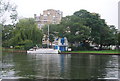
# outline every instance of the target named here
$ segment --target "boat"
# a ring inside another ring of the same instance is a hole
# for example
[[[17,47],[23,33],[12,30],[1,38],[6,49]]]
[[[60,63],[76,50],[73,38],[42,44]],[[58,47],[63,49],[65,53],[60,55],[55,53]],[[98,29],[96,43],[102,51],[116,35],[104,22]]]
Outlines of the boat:
[[[54,54],[52,53],[57,54],[58,54],[59,50],[51,48],[49,48],[49,41],[48,44],[48,48],[40,48],[37,46],[32,48],[28,50],[27,51],[28,54],[32,53],[31,54],[33,53],[34,54],[52,54],[50,53]],[[48,26],[48,42],[49,40],[49,24]]]
[[[58,54],[58,50],[57,50],[50,48],[43,48],[33,49],[33,48],[27,51],[28,54]]]

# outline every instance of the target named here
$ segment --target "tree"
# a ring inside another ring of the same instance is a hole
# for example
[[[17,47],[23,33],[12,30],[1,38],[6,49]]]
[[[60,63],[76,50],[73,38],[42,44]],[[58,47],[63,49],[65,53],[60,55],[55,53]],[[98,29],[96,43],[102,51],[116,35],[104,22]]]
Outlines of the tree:
[[[110,45],[117,45],[118,43],[118,42],[117,38],[118,40],[117,36],[118,38],[117,34],[117,30],[114,25],[110,25],[110,27],[109,25],[106,32],[107,32],[106,38],[105,36],[106,42],[105,40],[105,45],[109,46]]]
[[[69,16],[63,17],[61,23],[56,25],[50,25],[50,32],[55,35],[53,36],[63,37],[67,37],[69,42],[71,45],[75,44],[75,46],[79,46],[80,43],[83,43],[87,45],[87,47],[89,43],[88,42],[90,41],[91,41],[97,45],[102,49],[103,46],[115,45],[117,41],[116,40],[116,31],[117,31],[114,26],[108,26],[103,18],[102,20],[100,16],[100,15],[96,13],[91,13],[86,10],[78,10],[80,11],[76,11],[73,15]],[[45,30],[45,29],[46,28],[42,29]],[[87,42],[85,41],[89,41]],[[47,28],[46,29],[47,31]]]
[[[42,36],[43,38],[42,31],[39,29],[38,29],[36,24],[35,23],[34,19],[31,18],[27,18],[23,19],[19,20],[19,21],[13,29],[12,31],[12,35],[9,40],[2,41],[5,42],[10,43],[6,45],[8,45],[8,47],[11,45],[15,47],[16,46],[23,46],[23,48],[28,49],[31,47],[35,46],[37,43],[37,45],[41,45],[42,41]],[[3,32],[4,34],[5,29]]]
[[[51,44],[51,48],[52,47],[52,43],[54,40],[54,35],[52,34],[49,35],[49,40]]]
[[[55,34],[55,31],[57,31],[56,28],[57,30],[57,25],[55,24],[49,24],[49,33],[51,34]],[[45,25],[42,29],[44,34],[47,35],[48,35],[48,25]]]
[[[90,36],[91,30],[89,27],[84,25],[84,21],[81,21],[81,18],[77,17],[79,16],[73,15],[72,16],[68,16],[63,18],[61,22],[62,27],[63,25],[62,30],[63,28],[62,34],[64,34],[64,36],[68,38],[69,43],[71,43],[72,47],[74,43],[76,45],[74,46],[79,46],[80,42],[83,42],[84,40],[88,40]]]
[[[61,37],[67,37],[69,42],[72,44],[76,43],[76,44],[80,45],[78,44],[83,41],[88,39],[89,38],[91,29],[87,26],[83,25],[83,23],[84,22],[80,21],[80,18],[74,15],[70,16],[68,16],[63,18],[60,24],[55,25],[51,24],[53,25],[50,25],[50,33],[54,35],[54,36]],[[47,31],[47,27],[46,25],[43,29],[44,33],[45,32]]]
[[[85,10],[81,10],[74,13],[74,15],[75,15],[80,18],[80,19],[83,23],[84,25],[89,27],[90,29],[91,27],[91,39],[90,37],[91,41],[92,41],[97,44],[101,46],[100,47],[101,49],[103,45],[115,45],[116,39],[116,35],[115,37],[116,30],[114,26],[109,27],[106,23],[105,20],[100,18],[99,14],[95,13],[91,13]]]
[[[6,47],[10,44],[7,42],[10,38],[11,39],[14,28],[14,26],[12,25],[5,25],[5,27],[4,25],[1,33],[2,35],[2,45]]]
[[[120,47],[120,33],[118,33],[118,44]]]
[[[0,24],[5,24],[6,21],[10,19],[12,19],[12,23],[15,24],[15,22],[17,19],[17,13],[16,8],[17,8],[15,4],[13,4],[8,0],[0,0]]]
[[[8,20],[12,20],[12,23],[15,24],[16,22],[15,21],[17,20],[17,11],[16,11],[16,8],[17,8],[15,4],[12,4],[9,0],[0,0],[0,38],[2,38],[4,40],[5,38],[4,38],[5,36],[10,36],[11,33],[10,33],[10,31],[7,33],[8,30],[5,29],[5,30],[3,29],[6,22],[6,21],[8,21]],[[1,42],[2,42],[2,40],[0,40],[0,46],[1,46]],[[2,31],[4,31],[4,35]],[[2,37],[2,34],[3,34],[3,37]],[[5,44],[3,44],[4,46]],[[11,31],[11,28],[10,28]],[[7,38],[8,39],[9,37]],[[11,22],[9,21],[9,22]],[[7,32],[5,33],[5,32]],[[8,28],[9,29],[9,28]],[[10,33],[10,34],[9,33]],[[8,35],[9,34],[9,35]],[[5,42],[4,43],[5,43]]]

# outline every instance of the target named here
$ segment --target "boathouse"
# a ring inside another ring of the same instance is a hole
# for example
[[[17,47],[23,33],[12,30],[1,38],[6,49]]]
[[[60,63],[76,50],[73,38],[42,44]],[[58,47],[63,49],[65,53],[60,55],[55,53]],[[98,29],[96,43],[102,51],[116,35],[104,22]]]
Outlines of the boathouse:
[[[67,51],[68,49],[68,41],[66,37],[62,37],[64,38],[55,38],[54,45],[54,49],[56,49],[62,51]]]

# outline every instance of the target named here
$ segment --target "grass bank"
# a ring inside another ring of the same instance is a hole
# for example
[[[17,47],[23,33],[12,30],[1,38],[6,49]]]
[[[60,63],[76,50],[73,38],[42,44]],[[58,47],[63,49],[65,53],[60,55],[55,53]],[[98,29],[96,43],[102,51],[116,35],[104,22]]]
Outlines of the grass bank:
[[[21,53],[26,53],[26,50],[16,49],[6,48],[2,48],[2,52],[8,52]]]
[[[73,51],[67,52],[69,51],[65,52],[60,53],[62,54],[120,54],[120,51],[116,50],[103,50],[99,51]]]

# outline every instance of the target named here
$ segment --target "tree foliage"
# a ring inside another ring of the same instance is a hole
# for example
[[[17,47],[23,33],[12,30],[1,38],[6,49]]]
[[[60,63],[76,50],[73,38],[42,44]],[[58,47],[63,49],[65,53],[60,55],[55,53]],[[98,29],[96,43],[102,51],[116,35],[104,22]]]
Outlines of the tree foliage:
[[[34,19],[30,18],[26,19],[28,18],[24,19],[22,19],[15,25],[17,26],[10,28],[13,30],[11,31],[10,31],[9,26],[4,28],[3,33],[4,36],[3,37],[4,42],[3,40],[3,46],[24,46],[25,49],[29,48],[27,47],[32,47],[37,44],[40,45],[42,42],[42,36],[43,38],[42,31],[39,29],[38,29],[36,24],[35,23]],[[9,30],[10,33],[7,35],[7,38],[6,35],[8,32],[5,31]],[[8,37],[10,37],[9,41],[8,39],[7,41]]]
[[[16,10],[17,6],[8,0],[0,0],[0,24],[5,24],[5,22],[11,19],[13,24],[15,24],[15,22],[17,19],[17,11]]]
[[[105,21],[105,20],[100,18],[99,14],[95,13],[91,13],[85,10],[82,10],[75,12],[74,15],[78,16],[85,26],[89,26],[87,27],[91,28],[91,38],[90,36],[91,40],[92,41],[97,44],[101,46],[101,48],[104,44],[106,46],[107,45],[115,45],[116,43],[116,33],[117,31],[114,26],[108,26]]]
[[[54,37],[67,37],[68,41],[72,47],[73,46],[75,45],[76,47],[83,46],[86,48],[87,47],[89,47],[89,43],[91,42],[95,44],[101,48],[103,47],[101,46],[108,46],[113,45],[120,44],[119,37],[119,33],[118,35],[117,30],[114,25],[107,25],[107,24],[104,19],[101,19],[100,15],[96,13],[91,13],[86,10],[78,10],[80,11],[76,11],[73,15],[69,16],[63,17],[60,23],[61,24],[50,24],[49,27],[49,41],[52,43],[54,41]],[[22,19],[15,25],[17,26],[13,26],[9,25],[5,26],[4,27],[2,34],[3,32],[3,38],[2,36],[3,42],[3,46],[11,46],[9,45],[16,46],[18,48],[22,48],[26,49],[33,46],[37,44],[41,44],[42,42],[42,38],[44,33],[47,38],[48,38],[48,25],[45,25],[42,30],[42,31],[38,29],[35,23],[34,19],[30,18],[26,18],[28,19]],[[20,47],[18,47],[18,46],[22,46]]]
[[[63,36],[67,37],[70,44],[77,44],[74,46],[78,46],[81,43],[85,43],[85,40],[90,41],[91,41],[102,48],[102,46],[106,46],[113,45],[117,44],[117,35],[116,37],[117,33],[117,29],[116,31],[115,26],[111,25],[112,26],[107,25],[107,24],[104,19],[101,19],[100,15],[96,13],[91,13],[86,10],[79,10],[81,11],[76,11],[73,15],[69,16],[63,17],[61,23],[56,25],[51,24],[50,27],[50,32],[56,36],[61,37],[65,37]],[[47,27],[44,27],[43,30],[44,34],[47,30]]]
[[[118,45],[120,45],[120,33],[118,33]]]

